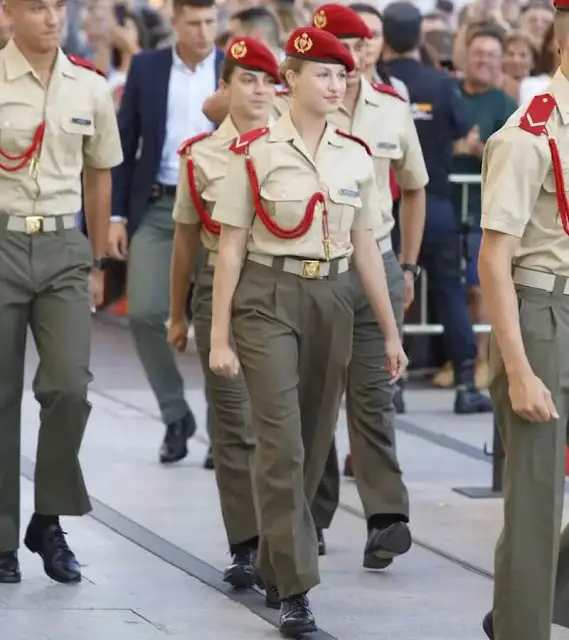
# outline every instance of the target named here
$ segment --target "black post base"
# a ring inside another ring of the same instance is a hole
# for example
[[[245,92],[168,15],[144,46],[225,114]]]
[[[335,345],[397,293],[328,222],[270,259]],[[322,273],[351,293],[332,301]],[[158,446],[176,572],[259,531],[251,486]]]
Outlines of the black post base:
[[[490,487],[456,487],[451,490],[457,493],[466,497],[473,499],[485,499],[502,498],[502,491],[495,491]]]

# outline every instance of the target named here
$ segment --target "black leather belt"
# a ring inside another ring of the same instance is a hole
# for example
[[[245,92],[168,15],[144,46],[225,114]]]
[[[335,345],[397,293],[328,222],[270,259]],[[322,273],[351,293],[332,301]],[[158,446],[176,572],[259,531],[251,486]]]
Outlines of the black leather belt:
[[[176,185],[163,185],[159,183],[153,183],[150,196],[150,201],[154,202],[161,199],[165,197],[175,197],[176,193]]]

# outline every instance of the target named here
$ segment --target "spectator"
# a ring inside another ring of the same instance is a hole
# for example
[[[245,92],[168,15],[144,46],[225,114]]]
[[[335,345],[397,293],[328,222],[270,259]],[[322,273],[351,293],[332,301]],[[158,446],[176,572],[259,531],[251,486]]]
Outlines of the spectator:
[[[384,56],[391,74],[405,82],[409,92],[417,131],[428,170],[429,182],[426,188],[427,200],[427,214],[420,263],[426,270],[432,287],[437,314],[444,328],[444,338],[453,363],[456,386],[454,411],[459,414],[490,412],[492,408],[491,402],[475,386],[476,343],[468,311],[466,293],[462,280],[460,241],[460,227],[450,199],[451,193],[449,177],[453,161],[453,142],[468,135],[470,125],[454,81],[444,72],[429,67],[420,62],[421,16],[417,8],[407,2],[395,2],[387,6],[384,12]]]
[[[529,35],[521,30],[510,32],[506,39],[504,58],[502,69],[505,78],[512,79],[508,85],[505,81],[501,88],[508,93],[518,104],[520,100],[520,86],[522,81],[529,77],[535,63],[536,53]]]
[[[371,39],[367,40],[366,47],[366,53],[364,65],[362,72],[365,78],[370,82],[374,81],[391,85],[396,91],[409,102],[409,93],[404,83],[396,78],[389,76],[381,60],[383,45],[383,21],[381,15],[377,9],[372,5],[364,3],[354,3],[349,6],[359,14],[362,19],[370,29],[373,35]]]
[[[541,47],[536,57],[536,63],[534,69],[534,75],[523,79],[520,85],[520,104],[524,104],[528,102],[536,95],[547,89],[555,72],[559,66],[560,62],[558,46],[554,32],[553,24],[551,24],[547,30]]]
[[[494,87],[496,75],[503,65],[504,41],[500,31],[490,26],[471,33],[466,52],[464,76],[458,83],[467,115],[473,127],[469,135],[455,143],[455,157],[452,170],[452,174],[477,175],[481,174],[481,161],[486,140],[501,127],[518,106],[506,93]],[[481,193],[479,185],[471,185],[468,190],[467,220],[468,226],[466,283],[468,291],[471,320],[476,323],[487,324],[488,320],[483,304],[478,277],[477,266],[481,237],[480,226],[481,204]],[[488,387],[489,371],[487,357],[490,337],[486,334],[477,334],[477,359],[475,377],[477,388]],[[435,386],[452,387],[454,383],[452,366],[449,362],[433,379]],[[452,198],[454,208],[458,215],[462,215],[462,186],[453,185]]]
[[[117,4],[115,10],[117,23],[112,32],[111,68],[108,74],[108,80],[117,111],[119,106],[131,61],[134,55],[147,47],[147,33],[142,19],[135,13]]]
[[[448,20],[441,12],[432,12],[424,15],[421,27],[422,36],[435,31],[450,31]]]
[[[520,29],[527,33],[531,38],[536,49],[540,49],[553,22],[554,10],[551,3],[543,2],[531,2],[521,10]]]
[[[304,11],[295,3],[282,0],[275,2],[274,9],[275,13],[280,22],[282,32],[281,36],[282,40],[281,44],[287,40],[292,31],[306,22],[307,18]]]

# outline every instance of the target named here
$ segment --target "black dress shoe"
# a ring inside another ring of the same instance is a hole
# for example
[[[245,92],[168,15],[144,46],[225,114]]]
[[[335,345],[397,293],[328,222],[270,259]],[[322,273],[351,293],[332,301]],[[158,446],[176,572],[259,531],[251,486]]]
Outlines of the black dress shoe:
[[[490,640],[494,640],[493,616],[492,611],[489,611],[485,616],[483,620],[482,625],[483,629],[487,636]]]
[[[212,448],[213,447],[209,446],[203,465],[204,469],[209,470],[213,470],[214,468],[214,462]]]
[[[234,588],[243,589],[253,587],[257,582],[257,574],[254,562],[254,551],[249,548],[236,548],[232,556],[232,560],[228,567],[224,570],[223,578],[224,582],[231,584]]]
[[[5,584],[13,584],[21,582],[21,576],[18,559],[17,552],[13,551],[8,552],[0,552],[0,583]]]
[[[404,522],[400,521],[380,529],[378,528],[372,528],[369,533],[364,552],[363,567],[370,569],[384,569],[392,563],[394,557],[406,553],[410,548],[412,544],[411,534],[408,525]]]
[[[36,525],[33,520],[28,527],[24,541],[26,547],[33,553],[37,553],[42,558],[45,572],[51,579],[64,584],[77,583],[81,581],[81,573],[79,563],[67,544],[64,533],[59,524],[53,524],[43,527]]]
[[[296,638],[300,635],[316,632],[317,628],[314,617],[310,608],[308,599],[305,594],[300,594],[283,599],[281,605],[280,626],[279,624],[280,631],[284,636]]]
[[[325,556],[326,554],[326,545],[322,529],[316,529],[317,538],[318,542],[318,555],[321,556]]]
[[[188,453],[187,440],[193,436],[196,430],[196,423],[193,414],[190,412],[181,419],[171,424],[167,425],[165,435],[160,450],[160,462],[163,464],[173,463],[181,460],[186,457]]]
[[[267,608],[278,610],[281,608],[281,601],[278,589],[273,583],[267,582],[265,585],[265,604]]]

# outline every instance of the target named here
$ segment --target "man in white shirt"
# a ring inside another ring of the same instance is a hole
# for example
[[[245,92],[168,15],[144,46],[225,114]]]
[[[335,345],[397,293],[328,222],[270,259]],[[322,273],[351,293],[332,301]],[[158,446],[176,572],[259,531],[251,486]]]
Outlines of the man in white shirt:
[[[202,112],[203,102],[217,86],[219,68],[223,55],[213,44],[217,29],[217,11],[214,0],[174,0],[172,23],[177,36],[175,47],[138,54],[132,60],[118,118],[125,161],[113,173],[113,215],[109,238],[109,254],[113,259],[128,260],[127,292],[130,324],[138,354],[159,406],[166,430],[160,451],[160,462],[175,463],[187,455],[187,440],[196,430],[195,419],[184,397],[184,382],[176,364],[173,351],[167,342],[165,327],[169,306],[169,273],[173,242],[174,225],[172,211],[179,170],[178,146],[187,138],[214,128]],[[205,465],[212,467],[209,456]]]

